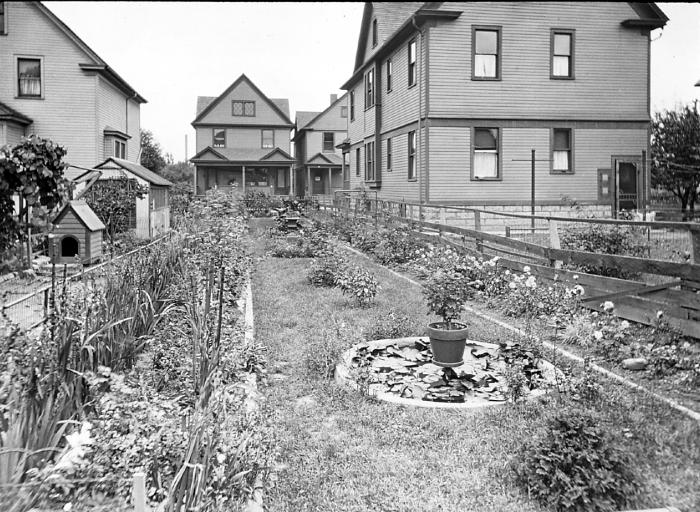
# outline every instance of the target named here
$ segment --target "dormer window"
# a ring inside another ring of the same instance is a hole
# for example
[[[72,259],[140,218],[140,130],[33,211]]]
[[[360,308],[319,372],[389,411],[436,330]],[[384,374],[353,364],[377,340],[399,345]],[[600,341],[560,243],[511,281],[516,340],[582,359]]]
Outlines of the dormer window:
[[[377,20],[378,19],[374,19],[372,23],[372,46],[375,47],[377,46],[378,42]]]
[[[233,100],[232,103],[232,115],[237,117],[241,116],[248,117],[255,117],[255,101]]]

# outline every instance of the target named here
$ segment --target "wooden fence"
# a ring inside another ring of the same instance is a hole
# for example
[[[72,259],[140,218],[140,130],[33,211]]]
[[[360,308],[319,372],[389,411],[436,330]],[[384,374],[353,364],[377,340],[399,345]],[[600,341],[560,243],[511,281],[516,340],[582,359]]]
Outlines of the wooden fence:
[[[500,257],[500,264],[520,273],[528,265],[534,275],[547,280],[581,285],[585,288],[584,305],[593,310],[601,310],[602,303],[609,300],[614,302],[616,316],[649,325],[656,324],[658,311],[662,311],[669,324],[689,336],[700,339],[700,224],[695,223],[624,221],[609,219],[580,219],[564,217],[535,216],[462,207],[423,205],[373,199],[329,198],[318,202],[321,208],[379,223],[399,222],[410,226],[416,235],[434,240],[438,238],[441,242],[475,255]],[[689,249],[686,262],[646,257],[588,252],[561,248],[560,239],[560,226],[572,224],[626,226],[634,229],[663,230],[673,233],[674,239],[683,240]],[[644,280],[620,279],[565,269],[565,265],[569,267],[603,267],[643,276]],[[506,236],[510,223],[531,225],[520,229],[537,233],[544,243],[536,243]],[[483,229],[483,216],[511,219],[503,224],[504,235]],[[449,224],[447,219],[449,210],[468,212]],[[471,223],[469,227],[458,226],[454,223]]]

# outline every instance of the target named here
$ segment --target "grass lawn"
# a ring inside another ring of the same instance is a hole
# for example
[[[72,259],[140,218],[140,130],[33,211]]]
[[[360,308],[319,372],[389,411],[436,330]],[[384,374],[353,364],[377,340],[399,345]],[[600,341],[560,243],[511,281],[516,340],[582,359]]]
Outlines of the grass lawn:
[[[533,511],[542,509],[517,487],[508,463],[521,445],[539,429],[546,415],[570,399],[560,397],[519,405],[493,407],[478,411],[456,411],[410,408],[379,402],[339,387],[308,365],[362,340],[363,331],[394,307],[415,320],[415,335],[422,335],[422,329],[429,319],[420,289],[360,257],[355,261],[376,274],[382,288],[372,309],[360,309],[336,289],[317,289],[305,282],[310,259],[277,259],[263,256],[264,241],[259,237],[254,241],[259,259],[252,283],[257,340],[269,350],[268,385],[261,389],[267,398],[264,406],[276,433],[277,461],[265,488],[265,508],[276,511],[511,511]],[[614,424],[621,446],[632,455],[644,488],[630,505],[641,509],[673,505],[688,511],[700,506],[700,431],[698,425],[663,406],[606,381],[604,397],[587,407],[594,409],[602,421]],[[472,338],[490,342],[514,336],[501,328],[477,318],[471,320]]]

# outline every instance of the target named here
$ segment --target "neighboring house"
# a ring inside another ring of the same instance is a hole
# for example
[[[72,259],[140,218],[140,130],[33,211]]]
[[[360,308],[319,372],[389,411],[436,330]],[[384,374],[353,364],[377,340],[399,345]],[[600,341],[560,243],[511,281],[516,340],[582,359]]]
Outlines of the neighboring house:
[[[228,189],[234,187],[243,192],[253,190],[275,195],[290,195],[294,189],[293,180],[293,159],[290,153],[290,132],[294,125],[289,118],[289,103],[287,99],[271,99],[261,92],[246,75],[242,74],[219,97],[198,97],[196,119],[191,123],[196,132],[196,154],[190,159],[195,165],[195,194],[202,194],[211,188]]]
[[[353,74],[342,87],[349,95],[349,126],[350,186],[377,190],[379,197],[433,204],[497,205],[521,211],[530,204],[531,150],[536,150],[536,202],[540,211],[561,209],[565,195],[599,213],[642,207],[649,190],[649,174],[642,162],[643,151],[649,152],[650,100],[649,79],[650,31],[665,25],[667,18],[654,3],[532,2],[389,2],[365,4]]]
[[[118,158],[111,157],[94,167],[102,173],[91,187],[99,187],[101,182],[105,180],[124,178],[135,181],[148,189],[147,194],[142,198],[136,200],[134,207],[135,211],[132,225],[138,238],[154,238],[170,229],[170,206],[169,191],[172,183],[139,164]],[[80,195],[89,197],[90,189]]]
[[[348,111],[346,94],[339,98],[332,93],[330,106],[322,112],[316,112],[296,111],[295,132],[293,139],[295,151],[296,195],[305,196],[324,194],[331,194],[336,190],[344,189],[344,170],[343,153],[338,147],[347,136]]]
[[[19,143],[22,136],[34,134],[64,146],[67,151],[65,159],[70,164],[88,168],[105,159],[113,156],[136,162],[138,158],[140,145],[140,105],[146,101],[112,69],[69,28],[40,2],[0,2],[0,145]]]

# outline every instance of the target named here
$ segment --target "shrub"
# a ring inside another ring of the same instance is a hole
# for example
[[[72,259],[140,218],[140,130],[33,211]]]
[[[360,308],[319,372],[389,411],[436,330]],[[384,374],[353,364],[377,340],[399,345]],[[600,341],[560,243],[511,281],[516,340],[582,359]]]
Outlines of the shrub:
[[[439,271],[429,278],[424,287],[423,292],[426,298],[429,314],[432,313],[441,317],[448,330],[453,320],[458,319],[465,301],[469,298],[471,290],[463,275],[455,272],[449,272]]]
[[[376,316],[370,326],[364,333],[365,340],[389,339],[393,339],[411,336],[415,336],[417,333],[421,333],[424,328],[422,324],[420,326],[416,319],[397,309],[390,309],[387,313],[381,314]]]
[[[639,486],[630,468],[630,460],[623,451],[615,446],[615,440],[590,414],[567,407],[549,419],[544,432],[527,443],[517,457],[514,467],[518,482],[541,503],[557,511],[613,511],[621,509]]]
[[[333,255],[321,258],[313,261],[309,272],[307,278],[312,285],[320,287],[332,287],[336,286],[338,278],[346,271],[347,263],[343,258],[337,255]]]
[[[318,334],[308,336],[307,342],[303,348],[303,359],[306,370],[311,374],[319,376],[323,378],[331,378],[334,376],[335,368],[340,360],[342,352],[351,346],[353,342],[349,331],[343,323],[336,323],[330,328],[323,328]]]
[[[282,201],[278,198],[261,191],[247,191],[245,195],[244,202],[247,209],[251,216],[260,217],[265,217],[270,216],[270,210],[273,208],[280,208],[283,206]]]
[[[337,278],[337,285],[343,293],[353,296],[357,303],[363,307],[368,307],[374,299],[380,287],[374,276],[369,272],[356,266],[351,266],[341,275]]]

